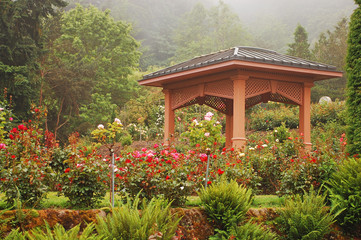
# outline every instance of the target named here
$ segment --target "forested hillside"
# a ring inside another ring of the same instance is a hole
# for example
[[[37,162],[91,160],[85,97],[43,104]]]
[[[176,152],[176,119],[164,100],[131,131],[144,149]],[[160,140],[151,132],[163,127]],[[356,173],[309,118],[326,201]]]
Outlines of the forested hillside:
[[[19,1],[5,0],[0,2],[0,88],[5,98],[0,107],[10,106],[16,122],[26,118],[36,109],[46,112],[43,121],[45,128],[53,132],[56,138],[65,139],[71,132],[76,131],[85,134],[98,123],[106,123],[116,116],[121,116],[123,121],[128,125],[133,123],[155,133],[162,127],[162,96],[157,89],[141,88],[137,83],[143,74],[200,55],[236,46],[245,45],[266,48],[288,54],[334,65],[340,70],[344,70],[349,17],[355,6],[352,0],[291,1],[287,0],[270,1],[266,0],[202,0],[198,1],[190,0],[46,0]],[[341,79],[333,79],[317,84],[312,93],[312,99],[315,103],[322,95],[327,95],[334,99],[345,99],[346,76]]]

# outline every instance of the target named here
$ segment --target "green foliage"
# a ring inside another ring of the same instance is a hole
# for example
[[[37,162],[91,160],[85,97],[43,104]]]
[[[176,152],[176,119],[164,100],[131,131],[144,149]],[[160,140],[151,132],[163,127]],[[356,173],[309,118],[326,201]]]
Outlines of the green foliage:
[[[217,224],[218,228],[222,230],[226,230],[232,226],[244,220],[245,216],[247,212],[250,207],[252,200],[252,191],[238,184],[236,181],[232,180],[231,181],[221,180],[220,182],[214,183],[210,185],[206,188],[201,189],[198,194],[202,202],[202,204],[209,218]]]
[[[361,126],[361,110],[360,112],[361,104],[361,86],[360,82],[361,62],[361,53],[360,49],[361,45],[361,6],[355,9],[351,17],[350,27],[348,39],[348,49],[346,61],[347,81],[347,108],[348,114],[347,121],[348,127],[347,132],[347,136],[349,143],[347,147],[347,151],[351,154],[361,154],[361,136],[360,132]]]
[[[338,70],[343,71],[345,67],[346,61],[347,47],[348,25],[348,18],[342,18],[335,27],[333,31],[329,30],[321,34],[312,51],[312,54],[315,61],[330,64],[336,66]],[[330,96],[333,100],[338,99],[345,99],[346,95],[346,84],[347,78],[345,73],[342,78],[332,79],[321,81],[317,81],[311,91],[311,100],[316,103],[323,96]]]
[[[56,9],[66,6],[66,1],[60,0],[42,0],[16,1],[6,0],[1,2],[0,9],[0,80],[0,87],[1,91],[6,88],[9,94],[14,97],[12,99],[12,104],[14,108],[14,112],[19,116],[27,116],[27,112],[30,106],[31,102],[36,100],[40,86],[34,76],[34,72],[38,70],[35,61],[41,55],[43,38],[42,33],[42,24],[44,20],[52,16],[56,15]]]
[[[215,235],[210,237],[209,239],[212,240],[220,240],[239,239],[266,240],[274,240],[278,239],[278,236],[274,233],[267,229],[262,228],[260,225],[253,223],[249,221],[249,222],[246,223],[238,226],[233,226],[230,230],[229,232],[224,231],[220,231]]]
[[[294,239],[313,240],[322,239],[324,235],[330,232],[330,226],[335,220],[336,215],[326,207],[325,199],[327,195],[321,195],[312,189],[307,193],[305,192],[302,196],[298,195],[289,198],[285,200],[285,206],[280,213],[279,221],[288,239]]]
[[[285,127],[292,129],[297,128],[299,123],[299,108],[277,103],[268,103],[266,107],[261,107],[261,106],[253,108],[250,112],[247,113],[249,121],[248,124],[248,128],[252,130],[262,131],[271,130],[282,125],[282,123],[285,123]],[[324,124],[331,122],[338,122],[341,126],[346,125],[345,120],[345,102],[341,101],[334,101],[336,102],[318,104],[318,103],[311,105],[311,122],[312,126],[316,126]]]
[[[277,139],[278,139],[278,141],[282,143],[291,136],[291,135],[288,128],[286,128],[284,121],[281,126],[276,128],[273,132],[274,134],[274,138]]]
[[[286,127],[291,128],[297,128],[298,124],[298,107],[291,107],[283,104],[275,103],[268,103],[267,105],[263,106],[260,105],[253,108],[247,113],[249,121],[248,124],[248,128],[254,130],[262,131],[271,130],[282,125],[282,123],[285,123]]]
[[[309,59],[311,58],[311,54],[310,49],[309,50],[310,45],[308,41],[308,34],[304,27],[302,27],[299,23],[295,30],[294,35],[294,43],[290,44],[289,45],[289,49],[287,50],[287,54],[297,57],[305,59]]]
[[[173,60],[178,62],[183,60],[187,60],[193,57],[241,45],[246,45],[249,41],[249,36],[242,26],[239,17],[233,12],[231,8],[222,1],[219,1],[219,5],[207,9],[200,3],[194,6],[190,12],[186,13],[178,27],[174,33],[174,41],[176,45],[176,52]]]
[[[215,149],[218,145],[222,146],[225,141],[221,131],[222,129],[220,122],[211,117],[215,114],[209,112],[204,116],[204,120],[199,122],[195,119],[190,126],[188,130],[181,134],[182,140],[189,142],[190,146],[193,147],[198,146],[204,153],[208,149]]]
[[[170,202],[168,205],[164,200],[153,198],[147,204],[145,200],[141,201],[138,194],[132,202],[128,197],[126,203],[122,203],[117,207],[112,209],[112,213],[105,218],[97,217],[98,224],[96,226],[97,232],[101,235],[103,235],[103,239],[107,240],[114,239],[135,239],[144,240],[161,238],[162,239],[172,239],[175,234],[180,218],[176,215],[170,213]]]
[[[328,188],[330,192],[330,198],[333,205],[339,210],[345,209],[343,211],[337,218],[338,223],[344,228],[350,231],[355,230],[355,228],[361,224],[361,158],[349,158],[340,166],[338,171],[333,174],[328,183],[329,187]]]
[[[26,234],[28,240],[69,240],[99,240],[104,239],[103,237],[96,234],[94,234],[95,227],[94,223],[92,223],[88,224],[80,233],[80,224],[74,227],[67,231],[62,225],[58,224],[55,225],[53,230],[52,230],[47,222],[45,222],[45,229],[37,228],[33,229]]]
[[[94,127],[98,124],[104,124],[111,121],[115,116],[117,105],[113,104],[112,105],[111,99],[112,100],[110,92],[104,95],[102,95],[98,93],[95,93],[91,95],[92,101],[88,105],[84,105],[80,107],[80,113],[79,115],[82,120],[90,126]]]
[[[54,19],[54,29],[49,29],[47,46],[49,50],[42,63],[44,74],[44,101],[49,107],[49,128],[57,130],[68,123],[71,127],[62,128],[63,136],[78,129],[85,133],[87,128],[97,120],[107,121],[114,116],[115,106],[122,106],[132,97],[138,87],[137,81],[128,78],[138,64],[140,54],[137,50],[139,45],[130,34],[131,26],[121,21],[115,21],[110,15],[109,9],[103,12],[92,6],[88,8],[77,7],[63,14],[60,22]],[[80,113],[85,123],[79,125],[78,118]],[[100,117],[95,116],[97,112],[107,112]]]

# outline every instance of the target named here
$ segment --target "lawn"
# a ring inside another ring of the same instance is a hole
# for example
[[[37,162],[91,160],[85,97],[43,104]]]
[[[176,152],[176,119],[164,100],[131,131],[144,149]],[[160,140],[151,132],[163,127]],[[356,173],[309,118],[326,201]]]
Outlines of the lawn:
[[[61,196],[57,196],[57,192],[51,192],[47,194],[47,198],[43,201],[41,205],[35,206],[35,209],[40,209],[57,208],[61,209],[70,208],[69,204],[67,202],[67,197]],[[253,208],[276,207],[280,207],[283,203],[284,197],[279,197],[275,195],[256,195],[253,202],[251,206]],[[201,203],[199,196],[189,196],[186,203],[186,207],[199,207]],[[110,207],[110,198],[108,192],[103,201],[99,204],[98,208],[106,207]],[[0,209],[6,209],[6,204],[4,200],[6,194],[0,193]],[[115,200],[120,200],[121,196],[115,194]]]

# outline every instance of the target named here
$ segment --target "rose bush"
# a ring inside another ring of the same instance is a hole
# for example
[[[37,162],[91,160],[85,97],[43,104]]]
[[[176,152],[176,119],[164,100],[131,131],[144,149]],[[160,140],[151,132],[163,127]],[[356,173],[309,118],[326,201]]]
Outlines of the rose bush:
[[[192,122],[187,131],[181,134],[182,140],[188,142],[191,147],[196,147],[203,151],[207,149],[215,150],[224,144],[225,140],[224,136],[222,134],[222,126],[219,121],[213,118],[214,114],[209,112],[204,116],[204,120],[198,122],[195,118]]]
[[[46,110],[38,108],[32,108],[35,120],[21,123],[5,134],[3,141],[0,158],[1,169],[0,176],[1,182],[0,189],[5,192],[6,200],[10,205],[19,194],[21,202],[26,205],[32,205],[40,201],[45,195],[48,189],[48,182],[50,170],[49,165],[52,152],[55,142],[50,132],[45,131],[40,128],[38,118],[39,120]]]
[[[67,167],[64,171],[60,178],[61,182],[56,186],[59,191],[69,198],[69,201],[72,206],[79,207],[93,207],[103,199],[108,188],[109,172],[110,167],[108,161],[98,154],[96,148],[89,149],[83,146],[78,146],[78,134],[74,133],[69,138],[69,154],[68,159],[64,161]]]

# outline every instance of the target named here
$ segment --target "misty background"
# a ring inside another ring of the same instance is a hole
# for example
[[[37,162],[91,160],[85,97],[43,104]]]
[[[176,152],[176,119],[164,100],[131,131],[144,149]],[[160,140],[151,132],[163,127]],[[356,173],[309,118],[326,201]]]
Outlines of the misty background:
[[[249,40],[246,45],[265,48],[277,51],[282,53],[286,53],[288,46],[292,42],[294,31],[298,24],[302,25],[308,33],[309,41],[312,46],[318,39],[321,33],[333,29],[342,18],[349,18],[353,10],[356,6],[353,0],[305,0],[301,1],[295,0],[204,0],[197,1],[191,0],[108,0],[102,1],[98,0],[71,0],[68,9],[74,7],[76,2],[85,6],[91,4],[103,10],[110,9],[113,17],[118,20],[124,20],[131,23],[133,27],[133,36],[142,44],[141,48],[142,54],[140,66],[144,69],[151,65],[156,65],[165,66],[170,64],[176,52],[176,46],[174,36],[185,18],[186,14],[193,10],[196,4],[200,4],[209,9],[216,6],[221,2],[228,6],[231,12],[236,13],[239,19],[245,35],[246,33]],[[241,40],[235,45],[243,45]]]

